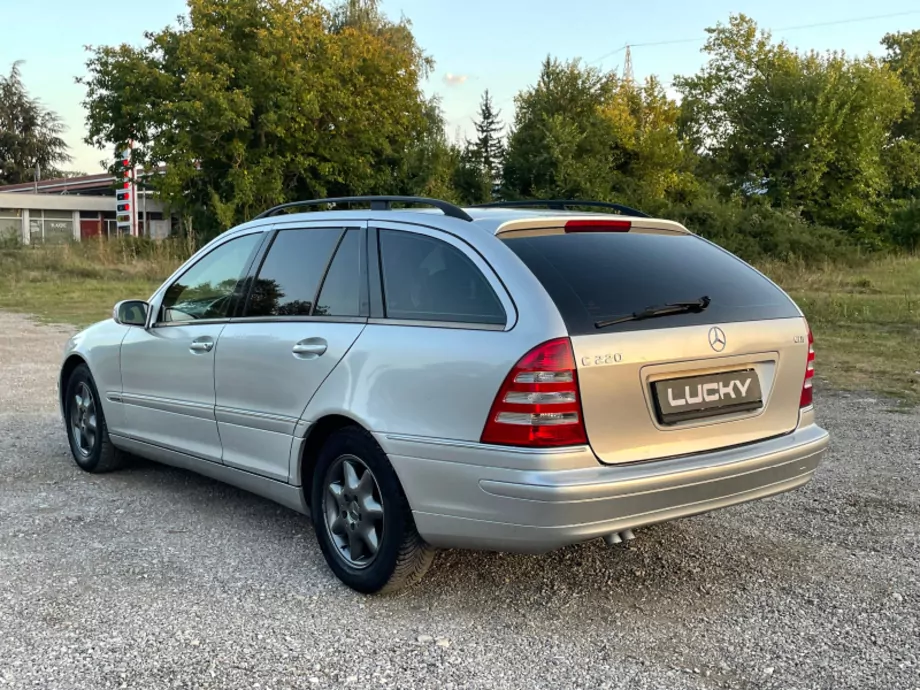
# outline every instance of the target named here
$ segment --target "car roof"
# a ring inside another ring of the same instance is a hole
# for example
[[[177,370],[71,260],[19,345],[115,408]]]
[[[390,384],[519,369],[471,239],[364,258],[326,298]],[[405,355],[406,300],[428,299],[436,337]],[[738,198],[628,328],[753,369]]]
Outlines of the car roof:
[[[310,211],[276,215],[255,219],[233,228],[229,232],[281,224],[314,223],[332,221],[384,221],[417,224],[424,218],[424,225],[442,228],[456,235],[465,236],[469,230],[487,235],[496,235],[533,224],[539,227],[547,227],[575,219],[618,220],[629,220],[636,229],[648,228],[687,234],[688,230],[674,221],[651,217],[597,212],[583,212],[564,210],[505,207],[496,208],[464,207],[463,211],[473,220],[469,222],[444,215],[439,209],[427,208],[405,208],[386,210],[365,209]],[[432,217],[438,218],[440,222],[430,223]]]

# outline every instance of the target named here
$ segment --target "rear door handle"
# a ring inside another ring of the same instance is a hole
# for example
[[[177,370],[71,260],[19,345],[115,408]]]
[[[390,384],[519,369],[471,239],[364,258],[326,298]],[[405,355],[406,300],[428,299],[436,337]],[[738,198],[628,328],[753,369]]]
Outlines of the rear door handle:
[[[203,336],[193,341],[190,345],[190,351],[196,354],[209,352],[213,349],[214,341],[210,336]]]
[[[308,338],[298,342],[293,346],[292,351],[293,355],[300,359],[316,359],[327,351],[327,342],[321,338]]]

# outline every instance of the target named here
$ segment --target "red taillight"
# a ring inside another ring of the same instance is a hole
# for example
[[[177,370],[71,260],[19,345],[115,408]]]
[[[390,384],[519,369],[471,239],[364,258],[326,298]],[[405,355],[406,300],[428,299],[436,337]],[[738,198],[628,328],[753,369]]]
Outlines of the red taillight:
[[[578,445],[588,443],[582,418],[575,362],[570,341],[566,337],[540,344],[521,358],[506,377],[493,403],[481,437],[482,443],[536,447]]]
[[[809,326],[808,331],[808,349],[807,362],[804,381],[800,401],[800,407],[804,408],[813,404],[813,387],[814,365],[815,355],[813,334]]]
[[[580,232],[628,232],[631,228],[631,221],[615,220],[570,220],[565,223],[565,233]]]

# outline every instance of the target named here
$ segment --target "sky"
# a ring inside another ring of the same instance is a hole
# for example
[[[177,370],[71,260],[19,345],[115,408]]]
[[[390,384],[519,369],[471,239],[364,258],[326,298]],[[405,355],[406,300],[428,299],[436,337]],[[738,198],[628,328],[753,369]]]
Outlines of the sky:
[[[884,33],[920,29],[920,5],[914,0],[644,0],[427,0],[382,0],[383,10],[393,18],[404,16],[411,21],[418,44],[435,60],[435,70],[424,86],[426,93],[440,95],[452,138],[469,135],[483,90],[489,89],[506,122],[513,118],[513,95],[536,82],[542,60],[548,55],[563,59],[579,58],[605,69],[622,68],[624,44],[630,44],[635,77],[640,79],[655,73],[668,85],[675,74],[691,74],[701,67],[706,57],[700,52],[707,27],[726,21],[732,13],[744,13],[791,45],[804,50],[844,50],[851,55],[881,54],[880,40]],[[161,29],[185,11],[185,0],[154,0],[127,4],[110,0],[0,0],[0,71],[7,72],[14,61],[23,60],[23,78],[32,95],[62,116],[68,128],[65,136],[74,158],[68,169],[99,173],[110,152],[96,150],[84,144],[83,89],[74,79],[85,73],[86,45],[142,44],[144,31]]]

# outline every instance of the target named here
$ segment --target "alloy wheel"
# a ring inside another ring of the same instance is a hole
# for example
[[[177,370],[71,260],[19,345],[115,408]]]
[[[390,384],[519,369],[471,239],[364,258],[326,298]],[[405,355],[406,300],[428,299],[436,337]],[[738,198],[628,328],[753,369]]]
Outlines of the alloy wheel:
[[[365,568],[373,562],[379,551],[383,536],[384,524],[384,510],[377,481],[369,467],[358,457],[349,454],[340,456],[331,465],[326,473],[323,511],[325,519],[325,528],[340,557],[350,566],[356,568]]]
[[[86,382],[80,382],[76,388],[70,411],[71,431],[75,446],[81,456],[87,458],[91,456],[95,448],[98,436],[96,405],[91,389]]]

